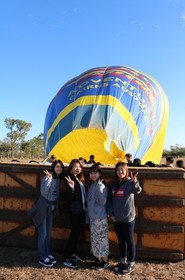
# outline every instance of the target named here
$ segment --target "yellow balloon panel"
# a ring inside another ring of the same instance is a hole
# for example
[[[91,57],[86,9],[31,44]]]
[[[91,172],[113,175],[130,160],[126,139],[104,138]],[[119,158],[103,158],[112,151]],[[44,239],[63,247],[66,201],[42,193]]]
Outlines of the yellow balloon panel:
[[[84,157],[87,161],[92,153],[95,157],[96,162],[100,162],[101,163],[105,162],[108,164],[116,164],[118,160],[124,160],[124,153],[120,150],[113,144],[109,145],[111,146],[109,152],[107,149],[107,135],[105,131],[96,129],[83,129],[79,130],[75,130],[70,133],[59,141],[55,147],[51,150],[50,155],[55,154],[57,158],[60,158],[64,163],[68,163],[74,158]],[[78,146],[75,144],[78,143]]]

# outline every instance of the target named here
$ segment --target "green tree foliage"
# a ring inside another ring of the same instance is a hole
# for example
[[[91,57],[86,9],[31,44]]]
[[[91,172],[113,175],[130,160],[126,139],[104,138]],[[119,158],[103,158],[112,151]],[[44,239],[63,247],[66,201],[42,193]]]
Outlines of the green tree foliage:
[[[9,158],[10,156],[10,144],[6,141],[2,142],[4,141],[0,141],[0,158],[4,157],[5,158]]]
[[[35,137],[29,141],[30,152],[30,156],[32,159],[37,158],[37,159],[44,158],[44,147],[43,142],[44,144],[43,139],[43,133],[42,133],[37,136],[39,137]]]
[[[7,138],[10,144],[11,152],[11,156],[13,159],[16,150],[18,149],[19,150],[21,144],[24,140],[27,134],[32,126],[31,123],[27,123],[27,122],[22,120],[9,118],[6,118],[5,121],[6,128],[10,131],[7,134]]]
[[[43,133],[41,133],[36,137],[27,141],[25,139],[32,126],[32,124],[22,120],[9,118],[6,118],[4,122],[5,122],[6,128],[9,130],[6,136],[7,136],[7,138],[3,140],[5,141],[0,140],[0,157],[7,158],[25,158],[34,159],[34,158],[38,159],[42,158],[43,160],[45,156],[44,149]]]
[[[163,157],[169,156],[178,157],[184,157],[185,155],[185,147],[181,147],[177,144],[174,146],[170,146],[170,150],[164,150],[163,153]]]
[[[37,136],[39,137],[33,137],[35,138],[28,140],[30,141],[23,141],[21,145],[21,149],[20,149],[22,153],[22,157],[27,158],[34,159],[38,159],[42,158],[43,159],[45,155],[44,151],[43,138],[43,133],[42,133]]]

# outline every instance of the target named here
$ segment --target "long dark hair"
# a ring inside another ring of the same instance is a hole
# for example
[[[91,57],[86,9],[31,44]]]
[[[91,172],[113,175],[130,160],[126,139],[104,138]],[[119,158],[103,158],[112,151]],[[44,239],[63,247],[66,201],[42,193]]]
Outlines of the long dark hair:
[[[119,188],[120,180],[117,174],[117,170],[119,166],[120,168],[120,166],[124,168],[126,170],[126,174],[124,178],[123,177],[122,182],[126,180],[127,180],[127,179],[129,175],[129,173],[127,163],[123,162],[118,162],[115,166],[115,173],[116,177],[115,188],[114,196],[115,196]]]
[[[57,178],[62,178],[64,174],[64,166],[62,161],[60,160],[54,160],[52,163],[51,167],[52,177],[54,178],[59,177]],[[55,166],[59,163],[61,165],[62,169],[62,170],[61,174],[57,175],[59,174],[56,174],[55,170]]]
[[[73,173],[71,172],[74,164],[77,163],[80,165],[81,169],[80,175],[79,173],[77,176],[76,176],[80,182],[84,182],[85,181],[83,173],[83,166],[79,160],[80,159],[75,159],[71,160],[71,161],[69,165],[69,173]]]

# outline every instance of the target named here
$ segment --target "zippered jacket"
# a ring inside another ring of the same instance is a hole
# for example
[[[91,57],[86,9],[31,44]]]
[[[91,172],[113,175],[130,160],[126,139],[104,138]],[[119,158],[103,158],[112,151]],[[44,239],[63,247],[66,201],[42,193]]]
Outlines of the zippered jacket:
[[[135,194],[139,194],[142,190],[138,181],[136,183],[132,182],[131,181],[129,177],[128,179],[124,181],[119,183],[117,193],[116,190],[116,183],[115,183],[109,188],[107,206],[107,214],[111,216],[114,216],[117,222],[130,222],[134,220],[136,215],[135,211],[134,196]]]
[[[108,191],[106,186],[102,183],[93,183],[87,193],[87,209],[88,217],[91,219],[102,219],[106,218],[107,214],[106,213],[106,206]]]

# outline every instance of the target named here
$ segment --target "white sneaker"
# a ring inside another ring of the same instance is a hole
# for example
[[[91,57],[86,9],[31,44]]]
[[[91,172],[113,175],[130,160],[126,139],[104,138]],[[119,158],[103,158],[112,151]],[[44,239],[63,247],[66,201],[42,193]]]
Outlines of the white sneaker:
[[[50,255],[48,255],[48,259],[49,258],[51,263],[53,264],[57,263],[57,262],[54,256]]]
[[[44,266],[47,267],[53,267],[53,263],[51,263],[50,259],[48,257],[44,260],[39,260],[39,263]]]
[[[78,262],[72,259],[65,259],[63,263],[64,265],[65,266],[71,268],[78,268],[79,267]]]

